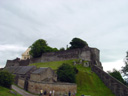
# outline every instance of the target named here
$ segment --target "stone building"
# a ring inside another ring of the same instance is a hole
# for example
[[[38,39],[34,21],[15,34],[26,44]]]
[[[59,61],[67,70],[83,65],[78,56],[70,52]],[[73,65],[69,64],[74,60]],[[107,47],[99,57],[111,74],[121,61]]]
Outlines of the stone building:
[[[29,50],[30,52],[31,48],[28,48],[22,55],[21,61],[22,60],[30,59]]]
[[[57,76],[53,70],[51,68],[47,67],[45,68],[40,68],[31,73],[30,78],[31,81],[39,82],[43,83],[44,82],[50,83],[57,82]]]
[[[35,66],[11,66],[9,67],[5,67],[4,70],[6,70],[11,73],[15,75],[15,84],[16,84],[22,88],[25,88],[23,89],[27,90],[27,87],[28,81],[30,77],[31,72],[32,72],[37,69],[36,68]]]
[[[73,92],[77,92],[77,85],[73,83],[67,83],[57,82],[57,74],[50,68],[49,67],[39,68],[38,69],[34,66],[11,66],[9,67],[5,67],[4,70],[6,70],[15,75],[15,84],[16,84],[20,87],[32,93],[39,94],[41,89],[45,90],[49,95],[49,91],[53,91],[54,89],[55,93],[55,96],[59,96],[59,94],[69,93],[69,89],[73,94]]]

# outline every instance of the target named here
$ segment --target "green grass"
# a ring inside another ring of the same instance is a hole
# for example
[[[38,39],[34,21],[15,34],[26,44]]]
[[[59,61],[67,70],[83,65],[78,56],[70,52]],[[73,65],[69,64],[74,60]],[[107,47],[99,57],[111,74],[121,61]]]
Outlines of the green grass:
[[[61,64],[62,66],[62,62],[63,63],[73,64],[73,61],[78,61],[76,60],[66,60],[64,61],[55,61],[51,62],[39,63],[34,63],[29,65],[32,66],[33,65],[37,67],[37,68],[42,67],[49,67],[53,69],[54,70],[56,70]]]
[[[75,66],[78,68],[79,72],[76,77],[77,85],[77,92],[78,90],[77,96],[81,96],[81,94],[95,96],[114,96],[111,91],[107,88],[97,75],[93,72],[92,73],[91,68],[86,68],[80,65]]]
[[[75,65],[79,71],[77,75],[76,76],[77,89],[77,93],[76,96],[81,96],[82,94],[86,95],[95,96],[115,96],[104,84],[100,79],[95,73],[91,71],[91,68],[84,67],[81,65],[77,65],[79,64]],[[34,65],[38,67],[51,67],[53,70],[57,70],[58,67],[64,63],[67,63],[73,65],[73,61],[79,62],[77,61],[79,60],[66,60],[64,61],[57,61],[53,62],[37,63],[32,64],[30,65]]]
[[[0,96],[23,96],[17,93],[16,94],[16,95],[11,93],[10,91],[11,90],[4,87],[0,86]],[[13,91],[15,92],[14,89]]]

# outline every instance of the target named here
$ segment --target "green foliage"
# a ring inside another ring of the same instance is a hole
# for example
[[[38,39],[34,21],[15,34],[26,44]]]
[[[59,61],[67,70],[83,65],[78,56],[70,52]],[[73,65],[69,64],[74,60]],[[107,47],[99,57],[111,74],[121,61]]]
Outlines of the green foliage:
[[[126,81],[128,81],[128,51],[126,52],[127,54],[124,60],[125,60],[124,63],[125,61],[125,66],[121,68],[123,69],[121,70],[124,75]]]
[[[84,42],[82,39],[78,38],[73,38],[71,42],[70,41],[71,47],[68,49],[80,48],[84,48],[82,47],[88,46],[88,45],[85,40]]]
[[[34,58],[40,57],[42,54],[42,53],[49,52],[55,52],[59,50],[57,48],[53,48],[47,45],[46,41],[42,39],[40,39],[36,41],[31,45],[33,46],[30,46],[31,50],[30,51],[30,55]]]
[[[108,71],[108,72],[111,76],[115,78],[124,84],[126,84],[126,83],[122,77],[120,73],[120,72],[115,69],[114,68],[112,72]]]
[[[58,80],[62,82],[66,82],[75,83],[75,73],[76,73],[74,69],[71,65],[67,64],[63,64],[58,68],[57,72]]]
[[[63,47],[59,49],[61,50],[59,51],[64,51],[66,49]]]
[[[40,39],[36,41],[32,44],[33,45],[29,47],[31,47],[30,54],[32,57],[37,58],[35,57],[39,57],[43,54],[42,53],[46,52],[46,50],[47,44],[45,40],[41,39]]]
[[[14,81],[14,76],[10,73],[6,71],[0,71],[0,86],[7,87],[5,88],[10,88],[12,84]]]

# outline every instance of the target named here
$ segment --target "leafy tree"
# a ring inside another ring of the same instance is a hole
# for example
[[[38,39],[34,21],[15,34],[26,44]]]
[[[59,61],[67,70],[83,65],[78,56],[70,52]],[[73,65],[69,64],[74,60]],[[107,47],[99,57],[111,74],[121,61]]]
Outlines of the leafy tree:
[[[61,50],[59,51],[64,51],[66,49],[63,47],[59,49]]]
[[[126,84],[126,83],[122,77],[120,73],[120,72],[115,69],[113,69],[113,72],[108,71],[108,72],[111,76],[115,78],[124,84]]]
[[[10,73],[6,71],[0,71],[0,86],[6,87],[7,88],[11,88],[11,86],[14,81],[14,76]]]
[[[76,69],[73,68],[75,67],[70,66],[72,65],[66,64],[65,63],[61,65],[57,70],[57,72],[58,80],[62,82],[66,82],[75,83],[76,79],[75,80]]]
[[[41,39],[40,39],[36,41],[32,44],[33,45],[29,47],[31,47],[30,54],[32,57],[37,58],[35,57],[39,57],[43,54],[42,53],[46,52],[46,50],[47,44],[45,40]]]
[[[85,40],[84,42],[82,39],[78,38],[73,38],[71,42],[70,41],[71,47],[68,49],[80,48],[84,48],[82,47],[88,46],[88,45]]]
[[[47,46],[45,50],[45,52],[55,52],[59,50],[57,48],[53,48],[49,46]]]
[[[122,68],[122,72],[124,75],[126,79],[127,82],[128,80],[128,52],[126,52],[127,54],[124,60],[125,64],[124,68],[123,66]]]
[[[33,46],[30,46],[31,50],[30,51],[30,55],[34,58],[40,57],[42,54],[42,53],[49,52],[55,52],[59,50],[57,48],[53,48],[47,45],[46,41],[42,39],[40,39],[36,41],[31,45]]]

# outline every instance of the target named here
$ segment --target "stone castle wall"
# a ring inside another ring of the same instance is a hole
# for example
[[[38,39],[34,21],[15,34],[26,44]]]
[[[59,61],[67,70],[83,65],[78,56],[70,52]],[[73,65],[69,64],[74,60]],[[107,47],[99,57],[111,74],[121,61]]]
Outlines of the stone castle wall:
[[[91,61],[91,55],[93,51],[92,52],[93,48],[84,48],[82,49],[75,49],[63,51],[53,52],[41,54],[43,55],[39,58],[36,58],[35,60],[35,58],[30,60],[30,63],[43,62],[58,61],[64,60],[77,59],[81,59],[87,61]],[[96,52],[97,50],[97,53],[93,53],[97,56],[98,59],[99,55],[99,50],[95,48],[94,48]]]
[[[41,83],[30,81],[28,83],[28,91],[32,93],[39,94],[41,89],[44,91],[45,91],[45,89],[48,94],[49,92],[54,90],[55,92],[55,96],[59,96],[57,95],[61,96],[58,94],[64,94],[69,92],[69,90],[72,94],[73,93],[77,92],[77,85],[76,84],[68,83]]]
[[[5,67],[14,66],[25,66],[29,65],[30,60],[29,59],[25,60],[16,59],[12,60],[7,60],[6,65]]]
[[[17,59],[13,60],[7,60],[6,67],[11,66],[26,66],[33,63],[43,62],[58,61],[67,60],[76,59],[80,59],[91,62],[97,61],[98,63],[100,62],[99,57],[99,50],[95,48],[86,47],[88,48],[83,48],[68,50],[55,52],[51,52],[42,54],[42,56],[38,58],[33,58],[26,60],[21,60]],[[95,64],[97,63],[93,63],[91,64]]]
[[[99,77],[110,90],[117,96],[128,96],[128,87],[123,84],[122,83],[111,76],[96,66],[94,66],[96,65],[92,66],[92,69]]]

